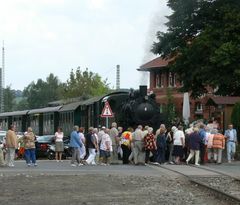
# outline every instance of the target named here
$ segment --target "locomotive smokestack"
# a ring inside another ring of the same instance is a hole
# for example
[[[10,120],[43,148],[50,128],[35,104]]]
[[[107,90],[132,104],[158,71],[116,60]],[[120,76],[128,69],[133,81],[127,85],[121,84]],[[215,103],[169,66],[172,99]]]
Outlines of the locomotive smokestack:
[[[116,90],[119,90],[120,88],[120,65],[117,65],[116,68]]]
[[[139,87],[140,95],[144,97],[147,95],[147,86],[145,85],[140,85]]]

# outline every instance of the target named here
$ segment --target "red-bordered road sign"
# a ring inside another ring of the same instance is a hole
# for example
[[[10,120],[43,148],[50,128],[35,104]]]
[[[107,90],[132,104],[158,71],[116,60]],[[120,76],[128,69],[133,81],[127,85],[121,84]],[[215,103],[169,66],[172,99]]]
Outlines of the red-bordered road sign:
[[[107,102],[109,101],[106,101],[103,109],[101,115],[101,117],[114,117],[114,115],[111,108],[109,103]]]

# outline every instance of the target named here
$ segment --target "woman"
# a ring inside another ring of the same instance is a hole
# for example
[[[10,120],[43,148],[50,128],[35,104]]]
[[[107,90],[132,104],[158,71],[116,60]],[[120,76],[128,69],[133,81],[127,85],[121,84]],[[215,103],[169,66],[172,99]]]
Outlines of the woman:
[[[128,164],[129,162],[129,157],[131,153],[131,149],[132,135],[133,130],[132,128],[128,128],[128,130],[122,133],[121,139],[120,142],[123,153],[123,158],[122,156],[123,164]]]
[[[28,127],[27,132],[25,132],[23,137],[24,143],[25,153],[25,157],[27,165],[28,166],[30,167],[31,166],[31,162],[34,166],[37,166],[36,160],[35,145],[35,138],[36,138],[34,133],[33,132],[31,127]]]
[[[166,140],[166,147],[165,158],[167,162],[168,160],[168,163],[173,164],[173,159],[172,155],[173,149],[173,133],[171,129],[169,129],[167,133]]]
[[[190,163],[189,162],[195,154],[195,165],[199,166],[201,164],[197,163],[199,162],[199,152],[200,148],[201,138],[199,134],[199,130],[196,126],[194,129],[193,127],[193,134],[192,132],[189,136],[189,143],[190,153],[186,161],[186,164]]]
[[[81,162],[85,157],[86,155],[85,140],[86,142],[85,138],[84,133],[84,128],[82,127],[79,128],[79,134],[78,132],[81,142],[82,140],[82,147],[80,147],[80,158]]]
[[[157,149],[156,142],[153,132],[153,128],[151,127],[149,127],[148,130],[148,134],[144,137],[145,151],[146,154],[145,159],[145,163],[148,163],[149,162],[150,152],[153,154],[153,162],[156,162],[156,154],[157,156],[156,149]]]
[[[109,158],[110,160],[112,149],[112,142],[111,138],[109,134],[110,130],[106,128],[104,129],[104,133],[101,138],[100,147],[100,159],[101,163],[99,164],[104,165],[109,165],[110,163]]]
[[[161,164],[164,163],[165,163],[165,158],[166,142],[166,132],[164,128],[160,128],[159,133],[157,136],[157,162]]]
[[[173,129],[172,130],[174,134],[173,137],[173,146],[174,144],[173,151],[173,156],[175,156],[175,164],[180,164],[180,160],[183,156],[183,148],[185,145],[185,136],[182,130],[182,128],[180,125],[179,128],[176,128],[175,126],[171,128]]]
[[[98,150],[97,135],[98,130],[97,128],[93,128],[92,131],[90,138],[88,142],[88,145],[89,155],[86,161],[85,160],[86,164],[96,165],[95,159],[96,155],[96,151]]]
[[[57,130],[57,132],[55,134],[55,157],[57,162],[62,161],[62,153],[64,150],[63,141],[64,133],[62,132],[62,128],[59,127]]]

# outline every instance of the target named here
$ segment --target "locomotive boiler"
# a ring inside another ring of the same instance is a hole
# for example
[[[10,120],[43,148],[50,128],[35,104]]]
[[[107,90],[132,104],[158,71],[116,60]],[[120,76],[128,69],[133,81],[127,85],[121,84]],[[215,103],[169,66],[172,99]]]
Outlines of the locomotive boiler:
[[[131,90],[129,94],[129,98],[125,101],[123,102],[121,110],[121,117],[120,119],[121,123],[124,127],[125,128],[130,127],[134,127],[134,128],[138,125],[146,126],[147,125],[152,127],[156,130],[162,122],[163,124],[163,117],[160,113],[159,105],[160,104],[156,103],[155,94],[147,94],[147,86],[140,86],[140,89],[135,91]]]

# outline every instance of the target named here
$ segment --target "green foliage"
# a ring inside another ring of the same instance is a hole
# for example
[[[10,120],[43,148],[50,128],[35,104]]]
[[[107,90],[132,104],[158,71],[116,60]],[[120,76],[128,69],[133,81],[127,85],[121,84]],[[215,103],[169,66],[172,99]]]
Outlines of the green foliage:
[[[21,98],[21,99],[17,101],[19,102],[16,102],[14,108],[13,106],[13,110],[25,110],[29,109],[29,107],[28,102],[26,98]]]
[[[238,131],[238,135],[239,137],[240,129],[240,102],[239,102],[235,104],[233,109],[232,112],[231,119],[234,126]]]
[[[210,86],[214,89],[216,94],[225,95],[240,95],[240,65],[239,61],[240,51],[240,11],[240,1],[234,0],[169,0],[168,5],[174,11],[168,18],[168,31],[165,33],[157,32],[158,42],[154,42],[152,51],[165,57],[173,57],[174,59],[170,67],[172,71],[178,74],[179,78],[183,83],[182,91],[192,91],[192,97],[198,97],[207,92],[206,86]]]
[[[7,86],[4,90],[4,112],[9,112],[13,111],[14,103],[15,94],[13,90],[12,91],[10,86]]]
[[[109,90],[108,83],[107,85],[107,80],[102,80],[100,76],[97,74],[92,72],[87,69],[83,71],[78,67],[75,72],[72,70],[70,74],[70,77],[65,86],[64,94],[63,94],[65,98],[72,98],[81,96],[83,97],[98,96],[104,94],[106,94]]]
[[[175,117],[176,119],[175,105],[174,105],[172,93],[171,88],[168,88],[167,91],[167,104],[164,108],[163,113],[166,117],[166,122],[167,120],[166,124],[168,127],[172,126],[174,123]]]
[[[87,69],[82,72],[79,66],[74,74],[73,70],[71,71],[69,80],[65,83],[61,83],[58,79],[54,74],[50,74],[45,81],[41,79],[38,79],[37,82],[32,82],[24,89],[23,93],[23,97],[16,98],[15,93],[10,87],[10,86],[5,89],[4,94],[5,111],[7,112],[17,110],[23,110],[39,108],[48,106],[48,102],[55,101],[65,98],[69,98],[80,97],[87,98],[93,96],[97,96],[105,94],[109,91],[109,88],[106,80],[102,80],[100,76],[92,72]]]
[[[34,82],[30,83],[24,90],[23,92],[23,96],[26,97],[27,101],[28,108],[31,109],[45,107],[47,106],[48,102],[52,101],[59,100],[61,96],[60,97],[61,90],[60,92],[61,84],[57,77],[52,74],[50,74],[46,79],[46,81],[41,80],[43,79],[38,79],[36,83]],[[24,103],[25,106],[26,104],[26,102],[22,102]]]

